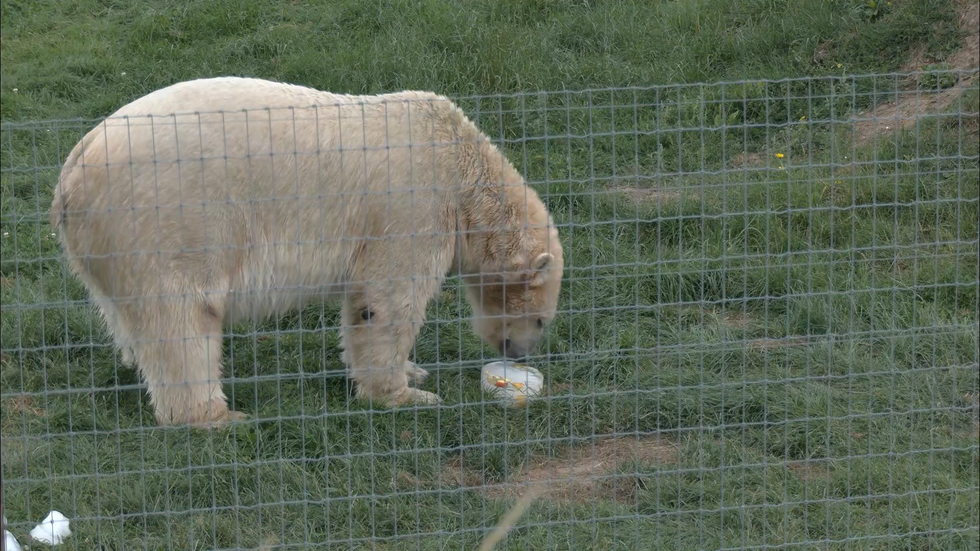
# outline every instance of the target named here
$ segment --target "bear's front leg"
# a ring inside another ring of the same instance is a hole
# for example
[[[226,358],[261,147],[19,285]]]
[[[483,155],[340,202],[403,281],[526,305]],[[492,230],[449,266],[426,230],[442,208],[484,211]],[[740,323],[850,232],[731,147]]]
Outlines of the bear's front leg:
[[[400,285],[385,285],[386,289],[375,289],[373,293],[366,289],[349,291],[342,307],[344,360],[356,385],[358,396],[382,405],[435,404],[440,402],[438,396],[430,392],[409,387],[409,379],[419,383],[429,373],[407,360],[424,319],[425,300],[419,304],[412,300],[383,300],[390,297],[418,296],[417,291],[399,289]]]

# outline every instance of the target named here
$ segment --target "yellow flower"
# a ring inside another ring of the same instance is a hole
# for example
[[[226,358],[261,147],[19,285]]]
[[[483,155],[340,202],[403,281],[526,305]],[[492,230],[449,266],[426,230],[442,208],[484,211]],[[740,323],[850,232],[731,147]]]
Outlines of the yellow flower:
[[[784,158],[784,154],[780,153],[777,153],[774,155],[778,158]]]
[[[837,66],[837,68],[841,68],[842,66],[842,64],[838,63]]]
[[[806,116],[805,115],[803,116],[798,120],[802,121],[806,120]]]

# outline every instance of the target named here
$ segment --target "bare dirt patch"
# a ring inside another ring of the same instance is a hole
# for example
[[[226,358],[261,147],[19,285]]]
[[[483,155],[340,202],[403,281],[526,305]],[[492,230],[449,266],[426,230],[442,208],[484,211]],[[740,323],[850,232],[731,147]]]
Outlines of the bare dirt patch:
[[[915,47],[911,52],[911,55],[909,61],[902,65],[900,70],[906,73],[918,71],[925,65],[934,62],[926,54],[926,47],[922,45]]]
[[[971,86],[977,75],[975,71],[964,76],[954,86],[941,90],[926,88],[914,90],[917,84],[912,78],[908,84],[910,89],[900,93],[895,101],[883,103],[861,114],[855,121],[855,138],[860,145],[872,143],[876,136],[898,132],[914,125],[920,118],[946,110],[958,100],[966,89]],[[980,10],[975,2],[963,1],[961,5],[959,28],[967,34],[961,48],[946,59],[945,63],[950,69],[965,70],[974,70],[980,67]],[[911,61],[903,68],[908,71],[918,71],[928,61],[920,50],[913,53]]]
[[[632,201],[636,206],[654,204],[673,200],[679,198],[678,190],[658,186],[657,182],[640,177],[639,168],[634,166],[630,169],[629,174],[624,175],[622,179],[610,184],[608,188],[609,192],[618,192]]]
[[[530,486],[544,486],[543,498],[575,503],[587,503],[596,499],[628,499],[633,492],[636,482],[633,476],[619,472],[622,467],[631,463],[644,464],[671,464],[677,462],[677,449],[674,444],[659,436],[639,437],[626,437],[603,439],[591,444],[580,444],[561,457],[545,459],[528,466],[520,473],[501,483],[484,484],[481,473],[464,467],[458,457],[444,469],[443,478],[461,487],[476,488],[492,499],[510,499],[522,497]]]
[[[24,414],[36,417],[40,417],[44,414],[44,410],[36,405],[32,397],[30,396],[15,396],[7,400],[4,405],[4,409],[11,413]]]
[[[826,480],[828,477],[828,468],[826,462],[817,462],[791,461],[787,463],[788,469],[800,480],[805,482],[811,480]]]
[[[730,162],[730,166],[735,167],[756,166],[765,164],[765,158],[762,153],[754,152],[742,153],[733,158]]]
[[[750,315],[744,312],[738,311],[732,311],[730,310],[725,312],[723,318],[725,326],[743,329],[750,327],[752,323],[752,319]]]
[[[966,74],[955,86],[940,90],[925,86],[916,91],[918,84],[913,76],[905,81],[906,89],[899,91],[899,97],[894,101],[883,103],[861,114],[854,119],[855,138],[858,145],[865,145],[873,142],[876,136],[890,135],[915,125],[922,117],[941,112],[953,105],[977,78],[977,72]],[[966,34],[960,49],[946,58],[945,63],[950,69],[968,71],[977,69],[980,65],[980,8],[973,0],[961,0],[959,28]],[[925,47],[919,46],[910,52],[910,60],[900,68],[903,73],[912,73],[935,61],[927,57]],[[757,152],[747,152],[734,157],[729,164],[734,168],[760,166],[765,165],[765,155]],[[831,43],[819,44],[812,59],[817,62],[823,62],[830,56]],[[964,120],[964,124],[976,126],[978,122]]]
[[[855,122],[855,139],[860,146],[873,142],[876,136],[895,133],[915,125],[917,121],[925,116],[938,113],[950,107],[972,83],[973,75],[960,80],[958,84],[942,91],[926,90],[900,95],[898,100],[881,104],[872,109],[861,114]]]
[[[961,1],[961,9],[960,28],[967,33],[962,48],[947,59],[947,63],[956,68],[970,69],[980,66],[980,5],[969,1]]]
[[[663,189],[628,187],[615,187],[615,190],[624,194],[636,204],[649,204],[656,203],[658,200],[665,201],[676,199],[678,196],[677,192]]]

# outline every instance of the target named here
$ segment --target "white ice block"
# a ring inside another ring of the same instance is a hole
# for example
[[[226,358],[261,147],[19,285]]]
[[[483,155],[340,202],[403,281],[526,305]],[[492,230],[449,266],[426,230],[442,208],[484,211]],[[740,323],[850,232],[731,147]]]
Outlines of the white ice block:
[[[34,540],[51,545],[57,545],[63,542],[71,533],[69,520],[61,513],[57,511],[51,511],[45,519],[33,529],[31,530],[30,535]]]

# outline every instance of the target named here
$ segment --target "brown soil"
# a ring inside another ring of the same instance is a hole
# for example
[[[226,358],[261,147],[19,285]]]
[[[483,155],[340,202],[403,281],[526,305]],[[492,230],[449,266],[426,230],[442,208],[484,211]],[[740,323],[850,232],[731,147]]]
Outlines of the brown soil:
[[[764,164],[764,157],[762,153],[754,152],[749,153],[742,153],[733,158],[730,162],[731,167],[755,166]]]
[[[805,462],[801,461],[791,461],[787,463],[788,469],[802,481],[817,480],[826,480],[828,476],[827,466],[826,463],[818,461]]]
[[[543,498],[578,503],[586,503],[599,498],[608,499],[613,496],[626,500],[633,492],[636,482],[630,474],[620,474],[618,469],[632,462],[643,464],[661,464],[677,462],[677,448],[663,437],[654,436],[650,437],[625,437],[605,439],[591,444],[579,444],[566,456],[543,460],[529,466],[521,473],[504,482],[484,484],[483,478],[479,472],[463,467],[459,459],[455,460],[444,469],[443,478],[458,486],[476,488],[492,499],[505,499],[520,498],[532,485],[544,485]]]
[[[965,1],[961,3],[961,11],[960,28],[967,33],[962,48],[947,59],[947,63],[956,68],[970,69],[980,67],[980,5],[974,2]]]
[[[37,406],[31,396],[15,396],[6,401],[4,405],[4,410],[12,413],[16,412],[18,414],[27,414],[36,417],[43,416],[44,410]]]
[[[752,322],[752,318],[749,314],[737,311],[728,310],[725,314],[723,319],[726,326],[738,328],[742,329],[750,326]]]
[[[962,77],[957,84],[944,90],[917,90],[902,94],[894,101],[881,104],[872,109],[861,114],[855,125],[855,137],[859,145],[871,143],[876,136],[897,132],[915,125],[921,117],[937,113],[949,108],[975,80],[977,75],[975,71]],[[980,65],[980,9],[973,1],[962,1],[961,6],[960,28],[967,34],[960,49],[945,60],[950,69],[963,70],[977,69]],[[928,61],[921,50],[913,53],[912,60],[903,68],[909,72],[920,70]],[[914,88],[916,83],[910,82],[910,88]]]
[[[617,190],[624,194],[637,204],[648,204],[655,203],[659,197],[663,200],[668,200],[676,198],[678,194],[676,192],[670,191],[647,188],[625,187],[618,187]]]
[[[967,88],[978,78],[975,71],[966,75],[955,85],[944,90],[924,89],[916,91],[917,84],[914,78],[909,78],[906,83],[907,89],[901,92],[895,101],[883,103],[870,110],[860,114],[855,121],[855,138],[859,146],[872,143],[876,136],[891,134],[913,126],[923,117],[944,111],[956,102]],[[945,63],[950,69],[968,71],[977,69],[980,65],[980,7],[973,0],[960,0],[960,28],[966,35],[960,48],[946,59]],[[908,73],[919,71],[926,65],[935,61],[928,58],[923,47],[919,47],[911,52],[910,60],[902,66],[901,71]],[[758,166],[765,163],[765,157],[760,153],[747,153],[736,156],[731,162],[731,167]],[[820,61],[826,59],[829,54],[829,44],[820,44],[814,55],[814,60]],[[963,121],[965,125],[977,124],[970,121]]]

